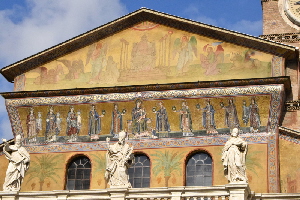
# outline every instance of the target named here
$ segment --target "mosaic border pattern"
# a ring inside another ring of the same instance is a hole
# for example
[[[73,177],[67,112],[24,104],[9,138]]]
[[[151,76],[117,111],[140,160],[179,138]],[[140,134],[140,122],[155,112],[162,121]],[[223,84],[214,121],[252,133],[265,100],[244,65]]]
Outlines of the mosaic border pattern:
[[[272,61],[272,76],[284,76],[283,69],[284,62],[284,58],[282,57],[277,56],[273,56]]]
[[[175,138],[153,139],[131,140],[126,141],[133,146],[135,150],[149,149],[177,147],[192,147],[211,146],[209,145],[216,146],[223,146],[227,141],[230,136],[226,135],[219,135],[215,136],[205,136],[189,138]],[[55,153],[59,152],[96,151],[106,151],[107,149],[106,141],[99,141],[97,142],[73,143],[57,143],[46,145],[31,145],[25,146],[29,153],[50,153],[48,152]],[[257,134],[257,137],[253,137],[253,135],[247,134],[242,134],[241,137],[246,140],[250,144],[267,144],[269,141],[269,135],[266,133]],[[113,141],[110,143],[114,143],[117,141]]]
[[[269,185],[268,183],[269,189],[268,187],[269,191],[267,192],[274,193],[279,192],[280,188],[279,181],[279,175],[278,158],[278,152],[277,143],[278,143],[277,139],[277,135],[270,135],[269,139],[268,148],[268,177]]]

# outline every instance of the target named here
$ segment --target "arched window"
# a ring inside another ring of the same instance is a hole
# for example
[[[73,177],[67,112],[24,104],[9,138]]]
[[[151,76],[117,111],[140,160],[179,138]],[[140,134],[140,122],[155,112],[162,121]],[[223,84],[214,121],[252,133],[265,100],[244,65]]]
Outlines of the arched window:
[[[69,163],[67,171],[67,178],[66,189],[69,190],[79,190],[88,189],[91,187],[90,186],[91,164],[89,158],[88,158],[85,156],[80,156],[75,158]]]
[[[192,155],[187,162],[186,169],[186,186],[211,186],[212,184],[212,159],[210,155],[206,153],[202,152],[199,152]]]
[[[129,180],[133,188],[141,188],[150,187],[150,162],[149,158],[146,155],[138,154],[136,155],[135,156],[135,160],[134,164],[130,167],[128,172],[129,174]]]

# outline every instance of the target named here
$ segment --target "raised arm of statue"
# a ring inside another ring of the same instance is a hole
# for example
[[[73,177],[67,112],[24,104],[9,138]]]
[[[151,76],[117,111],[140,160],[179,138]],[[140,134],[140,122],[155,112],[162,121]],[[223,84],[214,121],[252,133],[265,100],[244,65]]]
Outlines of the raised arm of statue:
[[[7,159],[11,161],[12,159],[11,155],[6,151],[10,150],[8,149],[9,147],[8,142],[7,144],[6,140],[3,148],[3,152],[5,155]]]

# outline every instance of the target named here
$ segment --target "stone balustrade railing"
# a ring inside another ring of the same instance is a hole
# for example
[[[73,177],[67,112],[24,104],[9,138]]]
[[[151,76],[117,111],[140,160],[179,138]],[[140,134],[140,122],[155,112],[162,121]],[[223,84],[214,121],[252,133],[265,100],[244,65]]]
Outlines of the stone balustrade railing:
[[[252,194],[252,199],[250,200],[284,200],[282,199],[287,200],[294,200],[298,199],[299,200],[300,198],[300,194],[298,193],[257,193],[253,195]]]
[[[181,187],[159,188],[132,188],[128,189],[124,188],[113,188],[94,190],[63,190],[27,192],[0,192],[0,199],[3,200],[33,200],[71,200],[79,199],[102,200],[149,200],[191,200],[202,200],[207,199],[220,200],[235,199],[229,197],[232,195],[245,196],[245,189],[249,188],[247,184],[239,184],[233,185],[229,184],[224,186],[196,187]],[[242,198],[235,198],[239,200],[242,200]]]
[[[274,193],[251,193],[248,184],[229,184],[222,186],[198,187],[184,187],[156,188],[132,188],[128,189],[122,188],[111,189],[113,188],[94,190],[64,190],[25,192],[0,192],[0,200],[81,200],[85,199],[94,200],[256,200],[287,199],[285,200],[294,199],[300,199],[300,194]]]
[[[161,188],[150,188],[146,190],[148,191],[141,189],[130,189],[128,193],[125,197],[126,200],[163,200],[161,199],[168,200],[197,200],[212,199],[216,200],[220,199],[224,200],[229,198],[230,194],[228,190],[227,191],[226,186],[214,186],[210,187],[183,187]]]

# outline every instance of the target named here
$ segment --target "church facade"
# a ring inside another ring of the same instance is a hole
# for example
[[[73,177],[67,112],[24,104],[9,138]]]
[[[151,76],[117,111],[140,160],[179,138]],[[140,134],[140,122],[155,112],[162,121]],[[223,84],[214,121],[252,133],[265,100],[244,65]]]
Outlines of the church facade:
[[[247,177],[250,188],[257,193],[296,193],[300,191],[297,185],[300,167],[300,161],[295,159],[299,152],[299,126],[297,122],[299,118],[299,52],[295,37],[293,42],[280,43],[272,40],[271,35],[287,33],[272,33],[270,26],[274,25],[267,12],[270,7],[281,8],[281,1],[262,1],[264,11],[264,36],[255,37],[143,8],[16,63],[1,69],[1,74],[9,81],[14,83],[14,91],[3,93],[14,136],[20,134],[23,139],[23,145],[30,154],[31,162],[20,192],[37,191],[104,189],[108,187],[104,177],[107,146],[105,138],[110,138],[112,143],[118,141],[118,133],[123,130],[127,132],[127,141],[134,149],[135,163],[129,172],[130,181],[134,188],[147,188],[191,186],[214,186],[227,184],[221,160],[223,146],[229,138],[232,129],[239,128],[240,136],[248,143],[247,162]],[[2,153],[0,157],[2,169],[6,167],[8,162]],[[4,183],[5,169],[0,174],[0,184]],[[299,26],[293,20],[288,23],[294,23],[293,27]],[[290,29],[295,32],[299,29]]]

